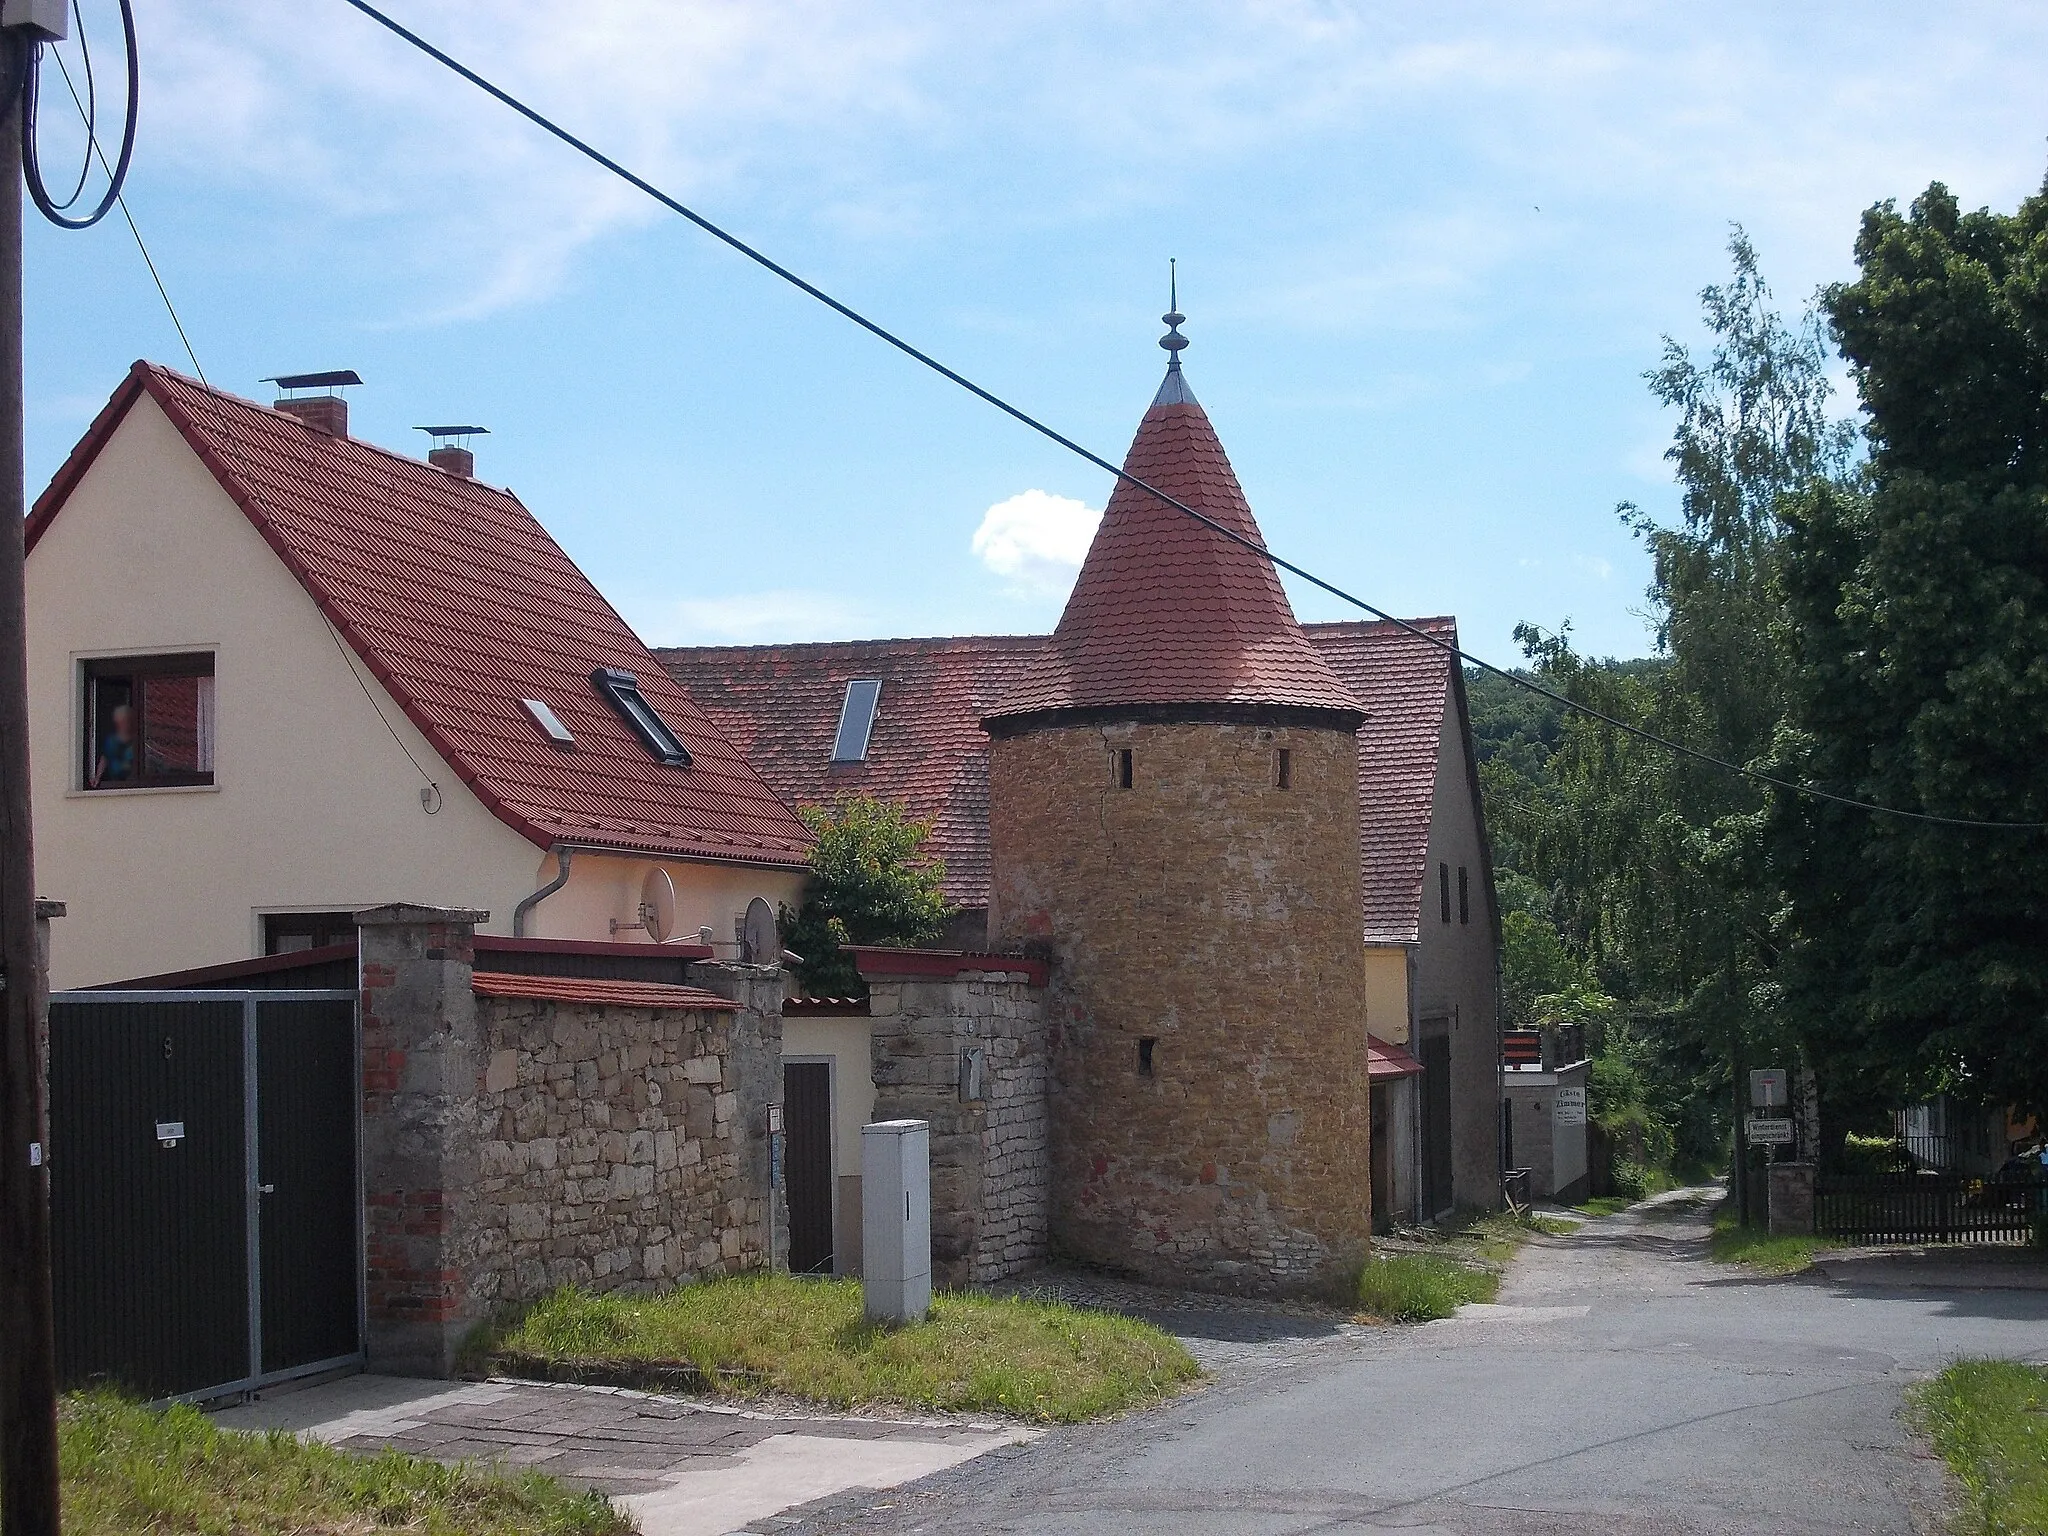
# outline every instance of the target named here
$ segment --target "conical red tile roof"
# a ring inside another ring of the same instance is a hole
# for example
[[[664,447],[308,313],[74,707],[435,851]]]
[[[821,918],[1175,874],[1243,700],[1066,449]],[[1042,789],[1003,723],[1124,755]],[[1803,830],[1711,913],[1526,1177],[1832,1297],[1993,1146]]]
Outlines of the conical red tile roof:
[[[987,719],[990,723],[1057,711],[1185,705],[1275,706],[1359,713],[1359,703],[1302,633],[1271,563],[1132,484],[1118,480],[1054,636]],[[1142,421],[1125,461],[1125,471],[1262,545],[1264,541],[1214,429],[1175,367]]]

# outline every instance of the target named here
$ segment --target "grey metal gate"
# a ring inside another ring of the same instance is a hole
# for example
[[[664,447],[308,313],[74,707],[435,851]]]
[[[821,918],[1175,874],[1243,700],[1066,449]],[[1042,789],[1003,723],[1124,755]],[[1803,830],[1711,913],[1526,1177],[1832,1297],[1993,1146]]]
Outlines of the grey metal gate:
[[[359,1126],[359,1039],[354,992],[337,990],[59,992],[51,1001],[49,1148],[59,1370],[66,1387],[107,1381],[152,1398],[211,1397],[360,1363],[364,1336]]]

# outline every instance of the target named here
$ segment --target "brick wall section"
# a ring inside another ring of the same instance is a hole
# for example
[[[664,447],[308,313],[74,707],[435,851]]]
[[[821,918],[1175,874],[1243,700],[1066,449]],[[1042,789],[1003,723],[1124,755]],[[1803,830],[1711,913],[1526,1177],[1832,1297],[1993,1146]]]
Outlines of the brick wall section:
[[[477,1269],[479,1251],[470,1217],[479,1171],[481,1046],[472,982],[475,926],[487,913],[393,905],[358,914],[363,1068],[363,1180],[370,1366],[377,1371],[432,1376],[449,1375],[463,1333],[479,1314],[467,1277]]]
[[[1045,728],[992,740],[993,940],[1007,947],[1042,946],[1055,960],[1046,1009],[1051,1068],[1052,1240],[1056,1250],[1168,1282],[1251,1291],[1309,1290],[1358,1260],[1371,1235],[1368,1104],[1355,742],[1349,731],[1289,725],[1152,722]],[[1115,752],[1133,751],[1133,788],[1115,788]],[[1276,786],[1276,751],[1291,750],[1292,788]],[[1154,1039],[1152,1075],[1139,1071],[1140,1040]]]
[[[876,1120],[919,1119],[931,1123],[934,1283],[947,1288],[987,1284],[1041,1263],[1047,1252],[1049,1177],[1043,990],[1021,973],[965,970],[952,977],[889,977],[884,959],[869,950],[861,961],[869,987]],[[961,1057],[970,1048],[983,1051],[982,1099],[961,1098]]]
[[[764,1268],[773,1260],[773,1226],[765,1167],[756,1168],[754,1127],[766,1114],[742,1103],[743,1057],[759,1048],[759,1036],[737,1012],[596,1006],[522,999],[480,998],[481,1029],[488,1055],[474,1212],[479,1258],[469,1289],[480,1305],[530,1300],[558,1286],[648,1289],[675,1281]]]

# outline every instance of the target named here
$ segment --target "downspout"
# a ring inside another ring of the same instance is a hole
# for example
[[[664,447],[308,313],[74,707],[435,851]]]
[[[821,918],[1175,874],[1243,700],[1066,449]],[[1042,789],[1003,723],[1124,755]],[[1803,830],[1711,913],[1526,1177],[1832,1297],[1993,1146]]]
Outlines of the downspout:
[[[528,914],[545,899],[563,887],[569,878],[574,849],[567,845],[557,845],[554,851],[558,861],[558,874],[553,880],[535,890],[517,903],[513,914],[512,937],[525,939]]]

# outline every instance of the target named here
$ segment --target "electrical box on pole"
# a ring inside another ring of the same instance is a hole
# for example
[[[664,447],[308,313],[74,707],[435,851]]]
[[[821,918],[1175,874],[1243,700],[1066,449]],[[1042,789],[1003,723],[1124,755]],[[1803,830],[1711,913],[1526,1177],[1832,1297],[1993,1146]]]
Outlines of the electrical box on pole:
[[[70,0],[0,0],[0,28],[20,29],[38,42],[61,41],[68,37]]]

